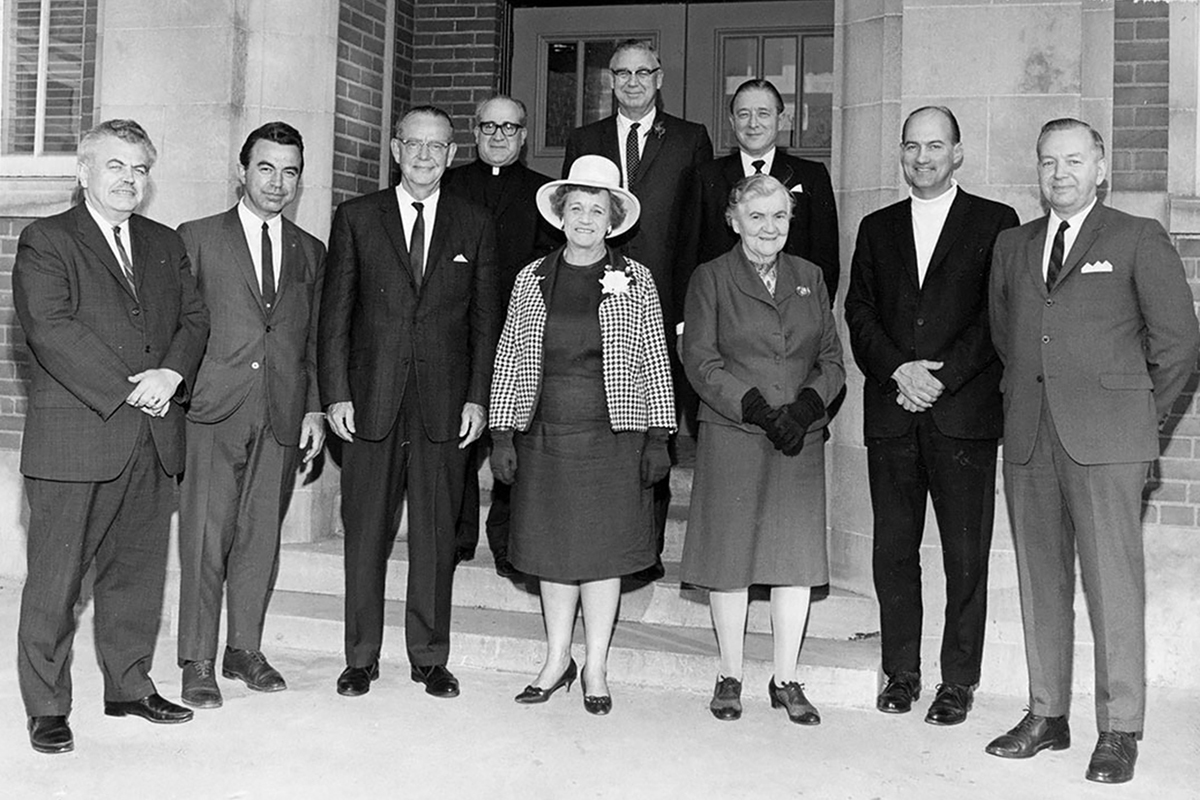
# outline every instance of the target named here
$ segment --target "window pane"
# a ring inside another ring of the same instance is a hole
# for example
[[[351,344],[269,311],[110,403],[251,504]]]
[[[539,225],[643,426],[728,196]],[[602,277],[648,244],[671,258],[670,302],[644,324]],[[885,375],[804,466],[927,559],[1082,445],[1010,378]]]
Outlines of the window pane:
[[[552,42],[549,46],[547,61],[547,97],[545,109],[545,144],[551,147],[564,147],[575,124],[578,81],[577,76],[577,46],[575,42]]]
[[[769,37],[764,41],[763,76],[774,84],[784,99],[784,111],[781,117],[779,127],[779,143],[785,146],[796,146],[796,137],[794,133],[797,101],[797,70],[799,42],[799,36]]]
[[[722,50],[723,60],[721,64],[723,88],[720,119],[726,119],[728,107],[734,93],[740,84],[758,75],[758,37],[729,37],[724,39]],[[725,152],[737,146],[736,140],[727,123],[720,125],[721,134],[717,148],[718,152]]]
[[[33,154],[34,147],[37,81],[38,38],[40,23],[40,0],[12,0],[6,3],[4,51],[5,55],[4,72],[1,153],[6,154]]]
[[[581,123],[585,125],[611,115],[614,109],[612,92],[613,82],[609,67],[612,54],[618,41],[589,41],[584,43],[584,80],[583,117]]]
[[[800,146],[806,148],[830,148],[832,143],[833,43],[833,36],[805,36],[803,44],[803,104],[802,108]]]

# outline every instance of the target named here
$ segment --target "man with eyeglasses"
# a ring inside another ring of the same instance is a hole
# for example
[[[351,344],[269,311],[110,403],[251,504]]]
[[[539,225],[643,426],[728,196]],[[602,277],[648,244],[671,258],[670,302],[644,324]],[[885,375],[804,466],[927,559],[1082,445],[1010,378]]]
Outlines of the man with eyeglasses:
[[[669,341],[674,341],[676,281],[681,251],[680,236],[684,226],[695,168],[712,160],[712,144],[705,126],[664,113],[657,105],[664,77],[657,53],[646,41],[626,40],[617,45],[609,63],[617,109],[615,114],[573,131],[567,144],[562,175],[568,177],[572,163],[581,155],[601,154],[621,167],[622,185],[632,191],[641,203],[642,215],[631,233],[613,241],[623,254],[649,268],[656,284]],[[669,476],[655,486],[655,517],[661,554],[670,495]],[[672,346],[670,350],[676,385],[685,380]],[[647,578],[662,577],[661,564],[638,577]]]
[[[495,222],[497,254],[497,309],[503,319],[517,274],[529,262],[555,248],[560,238],[541,217],[536,208],[536,191],[552,178],[527,168],[519,159],[526,140],[526,107],[521,101],[499,93],[479,104],[476,113],[475,137],[477,158],[473,162],[448,170],[442,182],[446,190],[486,207]],[[507,558],[509,485],[498,481],[493,483],[486,528],[489,545],[498,575],[509,577],[516,573]],[[473,558],[479,536],[479,505],[478,482],[468,476],[462,515],[457,530],[456,563]],[[481,443],[473,466],[486,452]]]
[[[494,224],[485,209],[441,189],[441,179],[456,150],[451,120],[442,109],[421,105],[399,119],[390,146],[401,175],[399,186],[342,203],[333,221],[320,314],[318,368],[321,399],[332,430],[342,441],[342,515],[345,531],[345,625],[346,667],[337,680],[337,691],[344,696],[364,695],[379,674],[387,567],[405,495],[408,502],[408,571],[405,630],[412,679],[435,697],[457,697],[460,683],[447,668],[456,526],[463,501],[470,445],[483,433],[500,315],[496,307]]]

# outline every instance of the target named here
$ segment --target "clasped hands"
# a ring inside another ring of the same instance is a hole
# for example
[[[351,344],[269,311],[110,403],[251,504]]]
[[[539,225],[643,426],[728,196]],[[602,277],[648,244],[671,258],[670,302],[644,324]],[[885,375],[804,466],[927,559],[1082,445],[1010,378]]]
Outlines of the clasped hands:
[[[944,383],[930,373],[944,367],[944,361],[917,360],[901,364],[895,371],[892,376],[899,389],[896,400],[897,404],[909,412],[917,413],[925,411],[932,407],[945,389]]]
[[[788,457],[801,453],[807,429],[824,415],[825,407],[819,395],[814,389],[807,387],[800,391],[795,401],[778,408],[770,407],[758,387],[753,387],[742,396],[742,421],[756,426],[764,430],[773,446]]]
[[[182,381],[182,376],[177,372],[168,368],[156,368],[140,372],[127,378],[128,382],[136,384],[125,400],[126,404],[136,408],[153,417],[165,417],[169,409],[170,403]]]

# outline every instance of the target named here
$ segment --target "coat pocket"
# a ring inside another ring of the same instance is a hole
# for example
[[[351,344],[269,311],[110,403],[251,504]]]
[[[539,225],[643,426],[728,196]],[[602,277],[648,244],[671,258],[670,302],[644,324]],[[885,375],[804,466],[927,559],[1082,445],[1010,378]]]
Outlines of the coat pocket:
[[[1106,389],[1115,390],[1138,390],[1153,391],[1153,383],[1147,374],[1109,373],[1101,373],[1100,378],[1101,386]]]

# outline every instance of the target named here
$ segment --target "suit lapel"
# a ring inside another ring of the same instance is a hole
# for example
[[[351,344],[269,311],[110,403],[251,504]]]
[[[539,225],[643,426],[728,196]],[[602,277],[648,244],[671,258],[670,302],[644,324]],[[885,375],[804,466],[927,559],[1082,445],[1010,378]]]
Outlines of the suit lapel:
[[[1083,221],[1079,232],[1066,258],[1055,283],[1056,288],[1082,262],[1104,227],[1104,208],[1098,200],[1096,204]]]
[[[133,297],[134,295],[125,278],[124,273],[102,232],[83,202],[76,205],[75,222],[81,242],[98,257],[104,266],[118,282],[124,291]],[[135,248],[135,255],[138,250],[143,248]],[[135,282],[138,277],[135,270]],[[132,231],[132,222],[130,227]]]
[[[729,191],[744,177],[740,153],[736,152],[724,160],[725,162],[722,166],[722,174],[726,182],[727,187],[724,193],[727,201]],[[724,206],[720,210],[724,212]]]
[[[304,267],[302,262],[299,235],[293,224],[285,218],[282,221],[282,254],[279,274],[276,278],[276,296],[275,309],[279,308],[282,304],[284,296],[289,289],[291,285],[301,280]]]
[[[950,208],[930,260],[926,273],[926,280],[945,259],[954,244],[963,232],[970,209],[971,204],[969,195],[960,188]],[[914,243],[914,259],[915,257],[915,241]]]
[[[746,257],[740,242],[734,247],[737,261],[732,273],[733,283],[739,290],[748,296],[756,299],[775,307],[777,302],[771,295],[754,267]],[[777,290],[779,276],[777,268]]]
[[[600,154],[609,159],[619,166],[624,175],[624,166],[621,160],[618,137],[619,137],[616,113],[604,120],[604,129],[600,138]]]
[[[412,269],[398,204],[397,194],[394,189],[387,192],[380,205],[380,212],[381,224],[392,245],[399,263],[410,281],[414,283]]]
[[[769,174],[776,178],[790,191],[793,186],[793,179],[795,176],[795,172],[786,155],[777,148]]]
[[[663,146],[663,139],[670,135],[670,128],[667,115],[660,112],[656,115],[654,124],[648,133],[645,146],[641,155],[636,183],[640,183]],[[665,131],[660,135],[659,130]]]
[[[442,253],[447,247],[450,227],[457,218],[456,198],[441,191],[438,201],[438,205],[428,250],[428,256],[425,261],[422,279],[423,286],[431,279],[438,265],[442,260]]]
[[[893,221],[893,234],[896,245],[901,257],[902,269],[914,288],[920,289],[920,283],[917,270],[917,260],[912,226],[911,207],[910,199],[897,208]]]
[[[252,256],[238,212],[236,205],[226,213],[223,223],[226,245],[228,249],[230,259],[237,264],[238,269],[246,283],[247,288],[265,314],[265,307],[262,300],[260,281],[254,269]]]
[[[1030,278],[1037,286],[1044,297],[1048,292],[1043,274],[1043,263],[1044,247],[1049,215],[1041,217],[1037,225],[1032,226],[1032,234],[1026,245],[1026,266]]]

